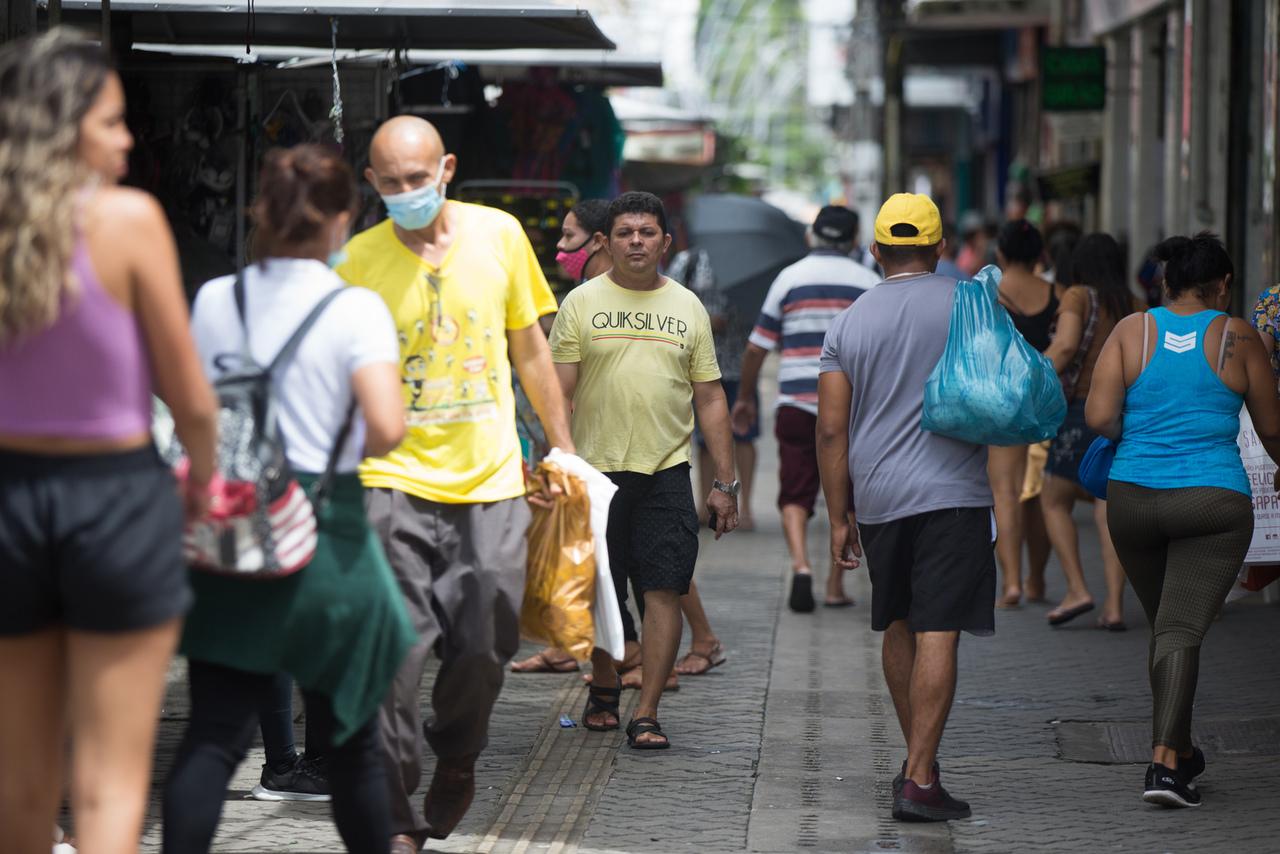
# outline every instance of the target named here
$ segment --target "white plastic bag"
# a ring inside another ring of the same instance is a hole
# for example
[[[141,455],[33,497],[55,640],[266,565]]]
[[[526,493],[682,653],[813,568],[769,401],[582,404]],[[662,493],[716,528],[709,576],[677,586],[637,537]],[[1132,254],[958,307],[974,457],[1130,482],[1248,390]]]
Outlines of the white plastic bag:
[[[554,447],[545,459],[586,482],[591,508],[591,529],[595,545],[596,572],[597,570],[595,606],[593,612],[596,647],[607,652],[617,661],[625,658],[625,646],[620,609],[611,573],[606,538],[610,505],[617,488],[610,479],[578,456],[569,454]]]

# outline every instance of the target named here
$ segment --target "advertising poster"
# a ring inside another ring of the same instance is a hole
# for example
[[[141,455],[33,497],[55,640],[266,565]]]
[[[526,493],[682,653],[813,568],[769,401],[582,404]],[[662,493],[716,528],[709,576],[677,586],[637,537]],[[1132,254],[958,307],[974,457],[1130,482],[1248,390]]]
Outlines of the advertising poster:
[[[1237,439],[1247,474],[1252,488],[1255,524],[1252,542],[1245,563],[1250,564],[1280,564],[1280,496],[1275,492],[1274,479],[1277,466],[1270,459],[1257,436],[1247,410],[1242,410],[1240,417],[1240,432]]]

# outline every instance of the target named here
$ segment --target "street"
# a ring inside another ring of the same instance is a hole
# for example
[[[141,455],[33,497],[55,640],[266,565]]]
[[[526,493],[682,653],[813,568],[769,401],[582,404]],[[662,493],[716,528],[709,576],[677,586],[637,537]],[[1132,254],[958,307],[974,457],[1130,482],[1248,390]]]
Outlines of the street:
[[[1280,833],[1280,814],[1266,775],[1280,747],[1280,646],[1273,641],[1280,612],[1256,596],[1231,604],[1209,634],[1201,661],[1195,730],[1208,759],[1202,809],[1165,812],[1138,798],[1148,752],[1150,700],[1145,677],[1146,627],[1138,602],[1126,591],[1126,634],[1097,631],[1091,614],[1055,631],[1045,624],[1046,604],[997,613],[997,634],[990,638],[962,637],[958,693],[940,756],[946,786],[972,804],[973,818],[944,825],[902,824],[890,818],[891,781],[906,753],[879,667],[879,639],[868,628],[869,587],[863,572],[852,572],[848,587],[860,606],[797,616],[785,608],[787,555],[772,500],[776,485],[776,460],[770,425],[765,423],[754,508],[759,528],[715,542],[704,531],[698,579],[713,624],[728,652],[728,663],[704,676],[681,678],[679,691],[664,698],[661,716],[673,749],[646,753],[627,750],[623,735],[560,727],[561,714],[579,722],[586,693],[579,674],[509,674],[493,720],[491,743],[479,762],[477,802],[454,836],[425,850],[444,852],[688,852],[893,851],[929,854],[1038,851],[1271,852]],[[214,850],[221,852],[342,852],[325,804],[267,803],[247,799],[263,760],[258,746],[232,782]],[[187,716],[181,664],[174,665],[162,724],[154,779],[163,780]],[[1102,595],[1100,561],[1087,506],[1076,511],[1091,590]],[[154,794],[142,850],[159,851],[159,803]],[[825,549],[825,524],[815,525],[810,543],[814,559]],[[1050,602],[1062,592],[1061,574],[1050,564]],[[623,719],[637,696],[626,692]]]

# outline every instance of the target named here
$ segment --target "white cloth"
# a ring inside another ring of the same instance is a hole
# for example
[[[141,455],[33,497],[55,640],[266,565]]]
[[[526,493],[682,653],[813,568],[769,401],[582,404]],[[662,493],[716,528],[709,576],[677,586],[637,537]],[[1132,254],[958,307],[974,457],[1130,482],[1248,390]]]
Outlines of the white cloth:
[[[590,504],[590,522],[595,547],[596,569],[595,600],[593,614],[596,647],[609,653],[614,660],[621,660],[626,656],[620,608],[610,569],[606,536],[610,504],[617,487],[611,480],[580,457],[566,453],[558,448],[553,448],[544,459],[584,481],[587,487]]]
[[[323,473],[353,395],[350,376],[365,365],[400,362],[396,330],[389,310],[379,295],[364,288],[350,287],[321,261],[275,257],[245,269],[246,314],[250,323],[250,353],[259,365],[266,366],[319,301],[332,291],[345,288],[312,327],[294,357],[277,378],[276,391],[281,411],[280,422],[289,463],[299,472]],[[197,293],[192,320],[194,338],[207,376],[212,380],[238,368],[244,332],[234,300],[234,275],[208,281]],[[339,473],[354,472],[363,455],[365,429],[362,415],[357,411],[353,429],[336,466]]]

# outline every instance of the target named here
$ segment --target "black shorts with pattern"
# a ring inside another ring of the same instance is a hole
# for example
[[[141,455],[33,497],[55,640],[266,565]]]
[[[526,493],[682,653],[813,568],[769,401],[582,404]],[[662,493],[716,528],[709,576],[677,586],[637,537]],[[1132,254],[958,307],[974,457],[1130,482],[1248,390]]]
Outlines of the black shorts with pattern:
[[[611,570],[620,597],[625,601],[626,583],[629,579],[638,596],[649,590],[673,590],[684,596],[689,590],[698,554],[698,521],[692,493],[689,463],[682,463],[651,474],[631,472],[606,472],[618,489],[610,506],[607,540]]]

